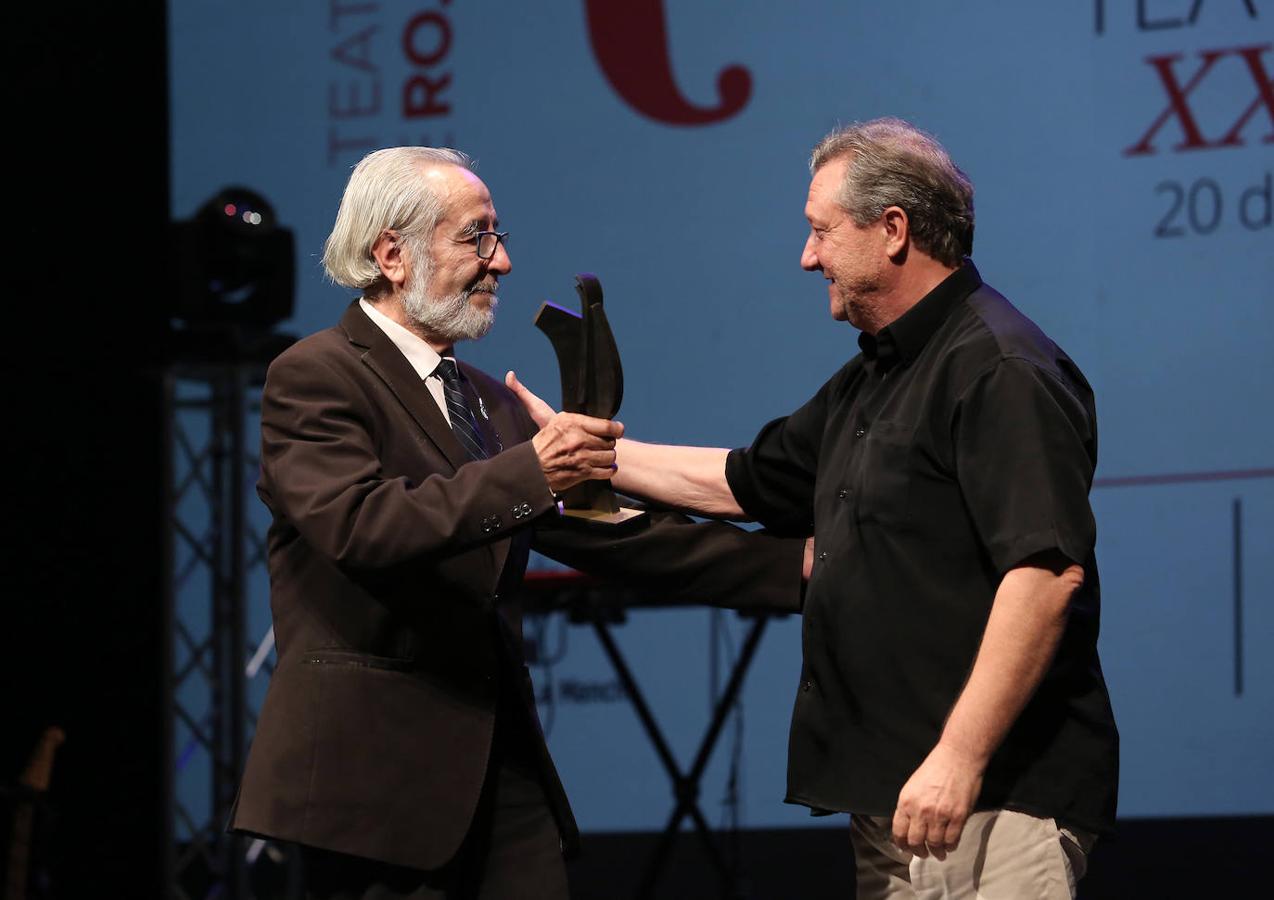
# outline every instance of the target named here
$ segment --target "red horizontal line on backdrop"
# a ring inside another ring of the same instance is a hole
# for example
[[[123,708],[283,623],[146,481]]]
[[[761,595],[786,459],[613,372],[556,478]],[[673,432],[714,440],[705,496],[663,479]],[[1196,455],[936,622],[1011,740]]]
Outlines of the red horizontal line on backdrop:
[[[1251,469],[1127,476],[1099,478],[1094,480],[1094,488],[1113,487],[1144,486],[1274,478],[1274,468]],[[574,570],[554,571],[539,571],[531,570],[525,574],[524,585],[535,589],[551,591],[555,589],[569,587],[590,587],[602,584],[600,580]]]
[[[1270,478],[1274,477],[1274,468],[1259,468],[1253,469],[1201,472],[1195,472],[1096,478],[1093,484],[1094,488],[1162,485]]]

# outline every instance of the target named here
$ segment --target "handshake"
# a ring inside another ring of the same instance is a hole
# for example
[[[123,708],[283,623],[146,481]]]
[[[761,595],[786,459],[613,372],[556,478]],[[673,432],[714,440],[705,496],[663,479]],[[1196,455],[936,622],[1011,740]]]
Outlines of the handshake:
[[[551,490],[556,494],[588,480],[610,480],[617,472],[617,442],[625,432],[620,422],[572,413],[559,413],[527,388],[509,370],[504,381],[522,403],[539,429],[532,442]],[[634,493],[657,497],[663,501],[693,509],[699,513],[730,518],[745,518],[725,481],[723,472],[725,451],[701,448],[670,448],[627,442],[625,454],[635,456],[637,476],[621,488],[636,488]],[[814,539],[810,536],[805,542],[802,564],[802,580],[807,582],[811,576],[814,560]],[[638,471],[658,468],[664,479],[673,479],[674,486],[653,490],[642,490],[653,485],[648,472],[642,478]],[[707,476],[694,477],[695,470]]]

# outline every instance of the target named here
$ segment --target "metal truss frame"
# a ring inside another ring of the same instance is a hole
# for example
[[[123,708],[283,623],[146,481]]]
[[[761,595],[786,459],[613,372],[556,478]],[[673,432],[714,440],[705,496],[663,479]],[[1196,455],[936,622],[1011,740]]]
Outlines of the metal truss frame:
[[[273,667],[273,632],[250,636],[250,603],[259,611],[269,607],[256,595],[265,584],[266,545],[261,511],[252,496],[259,464],[256,436],[265,366],[255,361],[175,365],[165,375],[165,415],[168,469],[165,515],[168,569],[166,615],[166,807],[165,881],[168,896],[180,900],[259,900],[300,895],[299,870],[286,851],[225,832],[257,714],[252,697],[261,695]]]

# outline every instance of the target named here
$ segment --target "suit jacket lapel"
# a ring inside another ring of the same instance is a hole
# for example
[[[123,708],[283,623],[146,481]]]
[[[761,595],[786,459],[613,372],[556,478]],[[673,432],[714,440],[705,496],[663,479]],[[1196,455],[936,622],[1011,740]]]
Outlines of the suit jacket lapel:
[[[352,343],[365,349],[361,359],[391,390],[432,442],[456,470],[470,459],[416,371],[384,332],[370,320],[355,301],[344,314],[341,325]],[[501,444],[492,422],[475,407],[475,418],[491,455],[500,451]],[[492,557],[497,578],[502,571],[510,549],[510,539],[503,539],[486,545]],[[470,383],[471,405],[476,404],[478,398],[472,387],[473,379],[465,374]]]
[[[415,370],[386,334],[369,319],[355,301],[347,310],[342,319],[341,326],[352,344],[365,349],[361,359],[388,387],[455,470],[470,459],[459,443],[445,418]]]

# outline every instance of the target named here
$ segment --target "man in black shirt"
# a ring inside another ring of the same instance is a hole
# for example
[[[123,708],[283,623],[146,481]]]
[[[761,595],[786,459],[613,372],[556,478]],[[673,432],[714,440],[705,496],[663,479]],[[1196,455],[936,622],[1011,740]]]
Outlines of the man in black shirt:
[[[935,140],[901,121],[887,118],[832,133],[814,150],[802,266],[826,277],[831,316],[861,329],[858,354],[797,411],[764,427],[750,448],[731,451],[620,442],[616,484],[621,490],[712,516],[756,519],[777,533],[812,536],[803,624],[803,666],[791,727],[787,800],[821,812],[848,811],[858,864],[859,897],[1072,897],[1094,835],[1113,824],[1117,779],[1117,735],[1096,651],[1099,605],[1094,522],[1087,497],[1097,459],[1093,393],[1076,365],[1009,301],[984,284],[970,260],[973,227],[972,185]],[[535,416],[551,412],[509,377]]]

